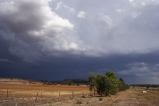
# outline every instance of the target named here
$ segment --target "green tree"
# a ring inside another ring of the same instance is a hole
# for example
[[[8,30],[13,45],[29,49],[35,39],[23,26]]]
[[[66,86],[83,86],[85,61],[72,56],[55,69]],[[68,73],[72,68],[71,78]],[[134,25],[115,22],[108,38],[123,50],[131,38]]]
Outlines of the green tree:
[[[119,80],[120,82],[119,87],[119,91],[125,90],[129,88],[129,87],[121,77]]]
[[[102,95],[106,96],[110,95],[115,94],[120,90],[122,89],[126,89],[126,85],[123,79],[118,79],[115,74],[116,73],[110,72],[108,72],[104,74],[90,75],[88,79],[89,81],[89,86],[91,91],[93,90],[95,94],[95,90],[99,95],[104,96]]]
[[[106,85],[106,80],[105,76],[101,75],[97,75],[95,79],[95,86],[97,90],[97,93],[102,96],[105,94],[105,91],[107,84]]]
[[[118,92],[118,88],[120,84],[120,82],[116,76],[115,73],[111,72],[108,72],[105,74],[108,81],[106,82],[110,84],[109,85],[107,89],[108,89],[107,92],[107,94],[116,94]]]
[[[94,93],[94,97],[95,95],[95,76],[92,74],[90,74],[88,78],[89,83],[89,87],[90,91],[93,91]]]

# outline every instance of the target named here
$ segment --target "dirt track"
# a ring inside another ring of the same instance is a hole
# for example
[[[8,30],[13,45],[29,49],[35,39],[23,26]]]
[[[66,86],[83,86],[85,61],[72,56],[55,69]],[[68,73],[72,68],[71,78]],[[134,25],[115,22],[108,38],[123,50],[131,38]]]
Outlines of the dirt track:
[[[159,101],[159,90],[155,91],[148,91],[148,93],[147,94],[143,94],[142,91],[142,89],[129,89],[129,90],[121,92],[116,95],[109,97],[99,97],[83,98],[75,98],[75,99],[62,102],[53,103],[52,106],[158,106],[159,102],[158,99]],[[46,105],[44,106],[48,106],[50,105]]]

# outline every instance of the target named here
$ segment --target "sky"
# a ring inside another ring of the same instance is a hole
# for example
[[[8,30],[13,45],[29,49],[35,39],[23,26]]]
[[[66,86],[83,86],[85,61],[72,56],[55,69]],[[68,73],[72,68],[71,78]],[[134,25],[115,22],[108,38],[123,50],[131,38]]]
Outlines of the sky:
[[[159,84],[159,19],[159,0],[83,0],[0,0],[0,77],[9,77],[30,79],[39,80],[48,80],[79,79],[86,79],[90,72],[99,73],[103,73],[109,71],[114,71],[118,76],[123,78],[128,83],[142,83]]]

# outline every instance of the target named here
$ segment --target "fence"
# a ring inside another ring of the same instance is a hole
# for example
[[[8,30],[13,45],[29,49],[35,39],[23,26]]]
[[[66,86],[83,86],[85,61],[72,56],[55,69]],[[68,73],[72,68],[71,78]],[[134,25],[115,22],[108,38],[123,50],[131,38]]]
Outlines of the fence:
[[[44,101],[46,101],[52,99],[56,101],[61,101],[67,97],[69,97],[71,99],[76,98],[74,97],[78,96],[84,97],[90,95],[90,92],[86,91],[72,91],[74,90],[66,91],[45,91],[47,90],[43,91],[41,88],[41,90],[29,91],[14,91],[10,89],[2,89],[4,90],[0,90],[0,106],[23,106],[24,104],[28,106],[34,106],[38,104],[40,104]]]

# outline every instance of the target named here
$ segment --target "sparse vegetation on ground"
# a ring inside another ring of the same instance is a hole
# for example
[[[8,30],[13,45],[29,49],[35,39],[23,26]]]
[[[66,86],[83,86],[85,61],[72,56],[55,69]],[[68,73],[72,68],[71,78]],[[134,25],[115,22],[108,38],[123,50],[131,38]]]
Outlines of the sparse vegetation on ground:
[[[59,85],[44,85],[40,83],[26,83],[26,81],[20,82],[22,81],[16,81],[17,83],[15,84],[10,81],[10,83],[9,83],[5,81],[5,83],[0,83],[0,106],[158,106],[159,102],[159,88],[150,88],[147,90],[146,87],[132,87],[129,89],[119,92],[115,95],[99,97],[100,96],[90,96],[89,87],[84,85],[77,86]],[[59,90],[61,91],[59,96]],[[72,96],[72,93],[73,89],[74,91]],[[143,91],[146,91],[146,93],[143,93]]]

